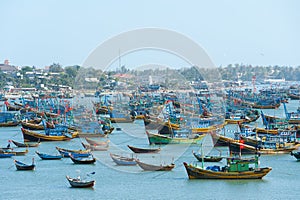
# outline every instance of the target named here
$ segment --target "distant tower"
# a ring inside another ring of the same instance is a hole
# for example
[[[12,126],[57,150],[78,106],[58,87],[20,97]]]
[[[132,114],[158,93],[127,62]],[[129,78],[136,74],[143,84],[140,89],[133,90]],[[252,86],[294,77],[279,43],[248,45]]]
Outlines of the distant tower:
[[[7,58],[4,62],[5,65],[9,65],[9,60]]]

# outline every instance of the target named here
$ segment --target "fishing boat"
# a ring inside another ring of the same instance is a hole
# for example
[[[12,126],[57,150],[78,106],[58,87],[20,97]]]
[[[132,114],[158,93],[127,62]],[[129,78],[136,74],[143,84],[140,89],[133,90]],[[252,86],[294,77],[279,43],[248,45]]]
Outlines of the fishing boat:
[[[187,172],[189,179],[260,179],[262,178],[269,173],[272,169],[271,167],[260,168],[259,165],[258,156],[253,157],[255,158],[227,158],[227,165],[223,167],[217,166],[209,166],[204,169],[204,167],[200,167],[196,165],[191,164],[187,164],[186,162],[183,163]]]
[[[300,152],[299,151],[297,152],[293,152],[292,150],[291,155],[292,156],[293,156],[298,160],[296,161],[300,161]]]
[[[292,100],[299,100],[300,99],[300,95],[299,88],[290,88],[288,93],[288,97]]]
[[[293,143],[281,142],[273,141],[269,140],[271,141],[264,142],[264,144],[259,146],[253,146],[242,143],[238,141],[233,141],[229,143],[229,149],[231,153],[236,154],[286,154],[298,149],[300,146],[300,144],[298,143]]]
[[[11,153],[15,155],[16,156],[21,156],[25,155],[29,152],[28,149],[27,149],[23,151],[16,151],[12,148],[0,148],[0,153]]]
[[[225,117],[225,122],[228,124],[237,124],[247,122],[246,117],[246,116],[241,110],[237,110],[233,111],[229,110],[232,112],[226,112]]]
[[[220,162],[223,158],[224,157],[218,156],[202,156],[201,154],[197,153],[195,153],[194,151],[192,152],[194,156],[198,161],[203,162],[201,161],[208,162]]]
[[[286,109],[286,104],[284,103],[283,102],[285,114],[286,116],[286,120],[287,120],[289,124],[299,124],[300,122],[300,112],[296,111],[297,112],[288,112],[287,107]]]
[[[214,134],[211,134],[213,141],[213,142],[215,145],[216,146],[228,146],[229,142],[234,141],[234,139],[230,137],[225,136],[217,133],[212,133]]]
[[[108,144],[104,145],[96,145],[86,144],[82,142],[81,143],[82,145],[85,149],[93,151],[107,151],[109,147],[109,146]]]
[[[69,157],[70,153],[74,156],[72,157],[89,157],[91,155],[90,150],[74,150],[68,149],[57,147],[56,148],[63,157]]]
[[[143,162],[142,162],[138,159],[136,159],[137,164],[144,170],[147,171],[170,171],[176,166],[174,165],[176,164],[172,163],[168,165],[155,165],[147,164]]]
[[[38,147],[40,144],[40,142],[27,142],[21,143],[14,140],[11,140],[14,144],[15,145],[18,147],[24,147],[22,148],[31,147]]]
[[[77,178],[72,178],[68,176],[66,176],[67,179],[71,186],[71,187],[78,188],[84,188],[93,187],[95,184],[95,180],[84,180],[79,177]]]
[[[22,109],[22,107],[17,105],[12,105],[8,103],[6,103],[7,112],[8,111],[18,111]]]
[[[16,160],[14,160],[15,165],[17,170],[33,170],[35,169],[34,158],[32,158],[32,164],[28,165],[30,164],[26,164],[20,161]]]
[[[140,148],[128,145],[126,146],[130,149],[135,153],[157,153],[162,149],[160,148]]]
[[[113,110],[108,114],[110,115],[110,119],[111,123],[130,123],[134,121],[135,120],[130,117],[132,116],[116,111],[117,110]]]
[[[137,163],[135,158],[131,158],[123,156],[122,156],[115,154],[110,153],[110,155],[112,159],[117,165],[128,166],[132,165],[136,165]]]
[[[66,132],[56,131],[53,129],[48,129],[44,131],[38,132],[29,130],[22,128],[21,128],[24,140],[25,141],[30,141],[34,142],[43,141],[62,141],[69,140],[73,138],[77,137],[78,132],[72,132],[68,133]]]
[[[254,128],[253,131],[258,133],[259,134],[271,134],[275,135],[286,134],[287,132],[291,132],[295,131],[289,124],[287,120],[285,119],[281,119],[277,117],[272,117],[268,116],[266,117],[264,113],[261,110],[261,115],[263,122],[263,124],[266,126],[262,128],[260,127],[258,127]]]
[[[70,159],[75,163],[73,164],[92,164],[96,162],[96,159],[92,156],[94,155],[92,155],[88,157],[76,157],[72,155],[74,154],[70,153],[69,154]]]
[[[146,131],[148,138],[150,144],[196,144],[201,141],[205,134],[199,135],[194,136],[196,137],[190,138],[187,135],[179,137],[179,136],[172,137],[159,134],[155,133],[149,133],[151,132]]]
[[[19,117],[19,111],[15,112],[9,111],[7,112],[0,112],[0,127],[11,127],[19,125],[20,122]]]
[[[43,160],[58,160],[62,158],[64,156],[60,155],[53,155],[37,152],[39,151],[35,151],[36,154]]]
[[[256,103],[252,104],[252,108],[259,109],[278,109],[280,106],[280,102],[278,103],[264,104]]]
[[[103,146],[107,146],[109,144],[110,140],[102,141],[96,140],[86,137],[85,136],[85,140],[91,145]]]
[[[78,137],[93,137],[97,138],[98,137],[103,138],[107,138],[108,136],[108,134],[110,134],[114,128],[113,127],[111,131],[104,131],[104,133],[93,133],[95,132],[91,133],[79,131],[78,133]]]
[[[22,121],[21,124],[24,129],[33,130],[43,130],[46,128],[41,124],[32,123],[28,122]]]
[[[16,155],[15,153],[5,152],[0,152],[0,158],[9,158]]]
[[[18,126],[20,122],[18,121],[9,121],[7,122],[0,122],[0,127],[11,127]]]

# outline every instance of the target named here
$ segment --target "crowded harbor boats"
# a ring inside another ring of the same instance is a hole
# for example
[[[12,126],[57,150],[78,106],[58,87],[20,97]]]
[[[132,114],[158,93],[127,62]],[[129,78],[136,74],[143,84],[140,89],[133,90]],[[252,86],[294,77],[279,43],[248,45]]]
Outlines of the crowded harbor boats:
[[[8,145],[0,148],[0,158],[13,158],[23,155],[27,159],[26,155],[32,148],[40,160],[47,160],[53,162],[67,158],[74,164],[99,168],[97,162],[103,163],[108,162],[110,167],[147,171],[169,171],[182,166],[174,161],[176,151],[171,149],[183,149],[192,152],[189,157],[184,157],[183,166],[189,179],[261,179],[271,172],[273,166],[267,167],[259,167],[260,157],[270,154],[289,154],[299,160],[299,113],[291,103],[298,104],[293,100],[284,99],[281,93],[261,91],[261,93],[252,93],[248,90],[243,91],[224,88],[224,92],[216,91],[203,95],[190,91],[148,91],[139,87],[134,91],[98,92],[96,96],[83,97],[74,95],[73,99],[61,99],[57,96],[46,94],[39,96],[26,97],[21,96],[15,99],[6,98],[3,102],[3,109],[0,113],[0,126],[3,130],[8,127],[14,128],[19,137],[13,136],[8,140]],[[94,187],[95,180],[87,181],[80,178],[66,177],[72,187]],[[33,170],[39,163],[26,164],[21,161],[15,159],[14,163],[18,170]],[[203,142],[207,136],[211,136],[212,145],[209,151],[203,151]],[[135,143],[133,139],[136,129],[142,133],[138,137],[143,144]],[[284,116],[271,115],[279,108],[284,111]],[[128,139],[118,144],[115,141],[118,137]],[[173,161],[162,161],[162,157],[168,159]],[[82,104],[76,104],[81,100]],[[10,147],[13,143],[15,148]]]

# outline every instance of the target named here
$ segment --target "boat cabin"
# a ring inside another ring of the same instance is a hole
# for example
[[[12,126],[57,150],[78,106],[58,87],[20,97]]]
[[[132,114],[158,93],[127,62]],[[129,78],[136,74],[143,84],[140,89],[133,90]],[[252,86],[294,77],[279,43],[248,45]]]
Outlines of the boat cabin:
[[[229,172],[237,172],[250,171],[258,168],[258,156],[253,157],[255,158],[243,158],[245,159],[237,158],[227,158],[227,167],[226,165],[225,169],[226,167]]]

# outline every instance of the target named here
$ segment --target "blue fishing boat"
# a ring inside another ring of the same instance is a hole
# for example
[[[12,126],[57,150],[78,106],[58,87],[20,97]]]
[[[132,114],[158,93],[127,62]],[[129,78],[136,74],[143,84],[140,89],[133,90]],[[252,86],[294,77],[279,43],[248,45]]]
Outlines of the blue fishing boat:
[[[74,154],[70,153],[69,155],[70,159],[75,163],[73,164],[93,164],[97,161],[96,160],[91,153],[90,156],[86,157],[76,157],[72,155]]]
[[[70,155],[71,153],[73,157],[89,157],[91,155],[90,150],[73,150],[67,149],[56,147],[56,148],[63,157],[70,157]]]
[[[32,164],[26,164],[20,161],[16,160],[14,160],[15,165],[17,170],[33,170],[35,169],[34,158],[32,160]]]
[[[38,152],[37,150],[36,153],[42,160],[58,160],[62,158],[64,156],[60,155],[52,155]]]
[[[20,121],[19,119],[19,115],[18,112],[0,112],[0,127],[10,127],[19,125]]]
[[[15,153],[3,152],[0,153],[0,158],[9,158],[16,155]]]
[[[84,188],[93,187],[95,183],[95,180],[89,180],[91,181],[81,179],[80,177],[74,178],[72,178],[68,176],[66,176],[67,179],[71,186],[71,187],[78,188]]]
[[[287,120],[289,124],[299,124],[300,122],[300,112],[296,111],[297,112],[288,112],[287,107],[286,109],[286,104],[284,103],[283,102],[285,114],[286,116],[286,120]]]

